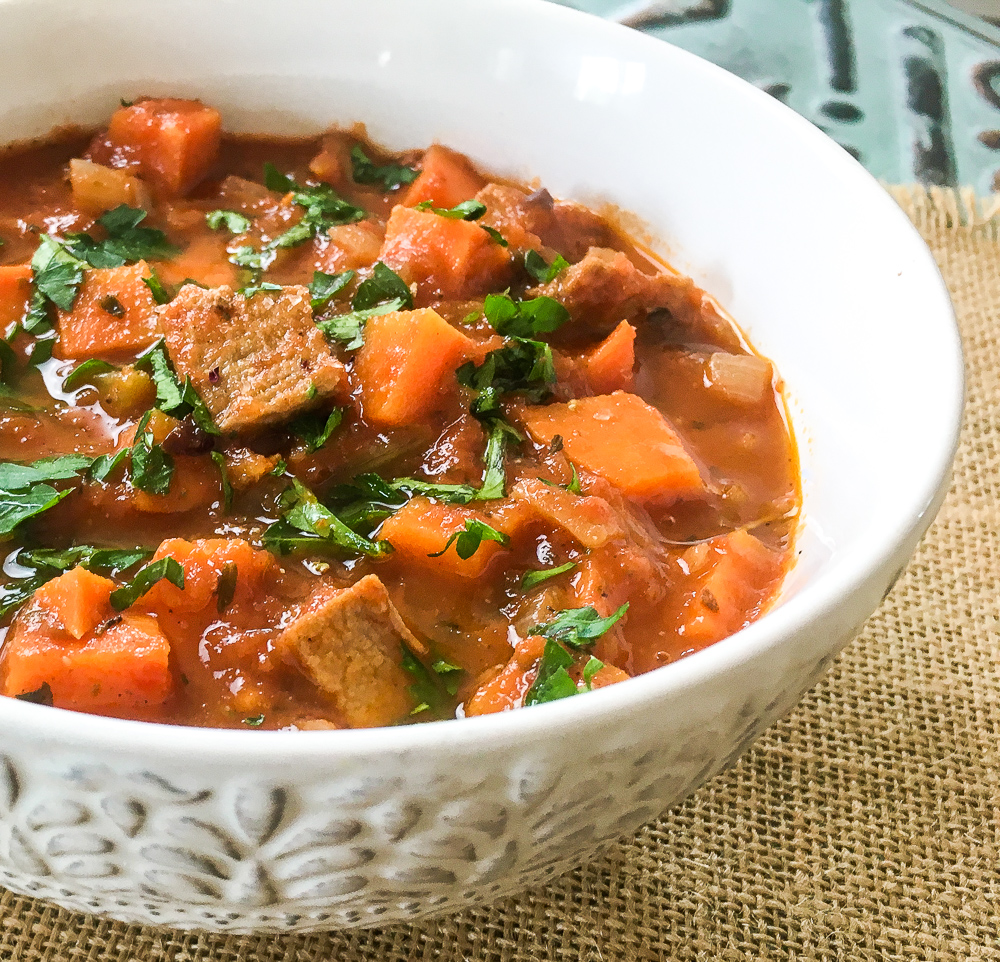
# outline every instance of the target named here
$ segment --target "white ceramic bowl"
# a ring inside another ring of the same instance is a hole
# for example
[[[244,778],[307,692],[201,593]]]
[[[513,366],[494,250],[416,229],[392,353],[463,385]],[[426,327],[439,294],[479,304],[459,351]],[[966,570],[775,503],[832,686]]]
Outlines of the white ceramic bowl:
[[[148,93],[199,97],[222,109],[228,129],[301,133],[362,119],[375,138],[398,148],[446,142],[505,175],[539,179],[560,197],[615,204],[640,215],[673,263],[718,297],[785,377],[804,470],[805,520],[798,563],[775,611],[737,635],[678,663],[598,693],[499,716],[383,730],[299,734],[192,730],[105,719],[0,698],[0,884],[75,908],[140,922],[233,931],[301,929],[384,923],[452,909],[553,875],[581,860],[603,840],[636,829],[738,757],[761,731],[793,706],[870,614],[909,558],[943,496],[955,445],[963,393],[960,345],[948,297],[929,252],[890,198],[846,153],[802,119],[741,81],[667,44],[538,0],[160,0],[0,0],[0,142],[37,136],[64,122],[100,123],[122,98]]]

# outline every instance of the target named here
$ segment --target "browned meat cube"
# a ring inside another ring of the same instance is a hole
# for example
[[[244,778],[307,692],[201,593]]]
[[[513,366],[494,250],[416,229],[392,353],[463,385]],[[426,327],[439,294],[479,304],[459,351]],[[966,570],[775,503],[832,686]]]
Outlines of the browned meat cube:
[[[640,313],[664,307],[683,317],[700,306],[700,294],[689,278],[665,273],[651,275],[642,273],[625,254],[604,248],[591,248],[579,262],[563,270],[551,283],[534,288],[529,292],[531,296],[547,295],[561,302],[574,318],[611,327]]]
[[[260,292],[248,299],[225,286],[209,290],[187,284],[168,305],[161,309],[161,324],[170,358],[179,376],[188,376],[223,432],[234,433],[252,430],[287,421],[333,395],[345,373],[313,322],[308,289],[300,286],[285,287],[280,293]]]
[[[552,197],[545,191],[530,194],[512,186],[490,183],[477,194],[476,199],[486,205],[487,210],[480,222],[499,231],[513,249],[539,249],[544,246],[540,236],[552,231],[554,221]]]
[[[425,649],[406,627],[390,600],[385,587],[375,575],[368,575],[347,589],[326,585],[319,589],[278,639],[279,648],[293,656],[307,676],[332,699],[350,727],[373,727],[391,724],[405,717],[415,706],[408,689],[414,681],[401,666],[403,643],[417,651]]]

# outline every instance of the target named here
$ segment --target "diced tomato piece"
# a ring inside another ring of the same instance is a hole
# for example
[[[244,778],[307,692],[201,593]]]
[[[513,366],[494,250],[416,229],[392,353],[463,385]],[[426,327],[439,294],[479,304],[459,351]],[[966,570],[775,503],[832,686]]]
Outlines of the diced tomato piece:
[[[445,379],[454,380],[454,372],[465,352],[473,347],[471,339],[452,327],[431,308],[396,312],[372,318],[366,323],[363,346],[357,357],[355,372],[360,382],[363,412],[366,419],[380,425],[397,426],[412,423],[435,409]]]
[[[421,162],[421,172],[409,187],[403,202],[407,208],[426,201],[439,208],[451,208],[474,197],[486,184],[485,179],[480,176],[465,156],[440,145],[433,145],[425,153]]]
[[[409,284],[417,284],[417,298],[425,303],[438,299],[458,299],[479,296],[504,284],[510,271],[510,254],[475,222],[445,218],[430,212],[417,211],[403,206],[396,206],[390,215],[380,259],[399,274]]]
[[[628,496],[641,501],[665,501],[700,495],[705,490],[698,467],[674,430],[661,413],[631,393],[617,392],[609,395],[577,399],[564,403],[526,409],[523,415],[524,425],[535,442],[549,444],[557,434],[563,439],[563,450],[570,461],[603,477]]]
[[[158,324],[155,312],[156,302],[142,278],[152,276],[146,261],[140,261],[132,266],[87,270],[71,311],[58,311],[58,353],[65,358],[113,357],[122,353],[134,353],[153,343],[158,335]]]

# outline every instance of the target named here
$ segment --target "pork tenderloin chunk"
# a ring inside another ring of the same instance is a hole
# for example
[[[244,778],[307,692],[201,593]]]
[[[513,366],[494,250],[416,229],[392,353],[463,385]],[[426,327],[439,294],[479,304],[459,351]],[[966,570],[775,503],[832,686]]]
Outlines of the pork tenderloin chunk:
[[[689,278],[671,274],[646,274],[639,270],[625,254],[611,249],[591,247],[581,260],[565,269],[550,283],[536,287],[529,292],[530,296],[546,295],[560,301],[575,319],[611,328],[621,321],[658,308],[665,308],[684,317],[700,300],[700,295]]]
[[[369,574],[350,587],[340,589],[330,585],[320,587],[278,639],[279,649],[291,656],[317,687],[330,696],[346,722],[356,728],[382,726],[397,722],[412,710],[414,702],[408,690],[413,680],[401,666],[404,645],[418,652],[425,648],[406,627],[378,577]]]
[[[261,292],[247,299],[227,286],[209,289],[186,284],[171,302],[161,309],[160,320],[169,356],[180,378],[188,376],[222,432],[239,434],[287,421],[334,395],[345,373],[313,322],[308,288],[300,286],[284,287],[281,292]]]

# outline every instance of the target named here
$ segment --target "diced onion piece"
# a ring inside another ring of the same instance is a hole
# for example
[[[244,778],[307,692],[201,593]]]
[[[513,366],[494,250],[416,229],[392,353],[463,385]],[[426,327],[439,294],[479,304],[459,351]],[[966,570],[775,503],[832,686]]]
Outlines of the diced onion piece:
[[[81,208],[96,213],[110,210],[122,204],[147,210],[151,203],[150,193],[142,180],[125,171],[111,168],[82,159],[71,159],[70,164],[70,177],[74,201]]]
[[[770,362],[754,355],[740,355],[721,352],[716,352],[710,356],[707,365],[707,375],[710,388],[734,403],[744,405],[750,405],[760,403],[771,389],[773,373]]]

